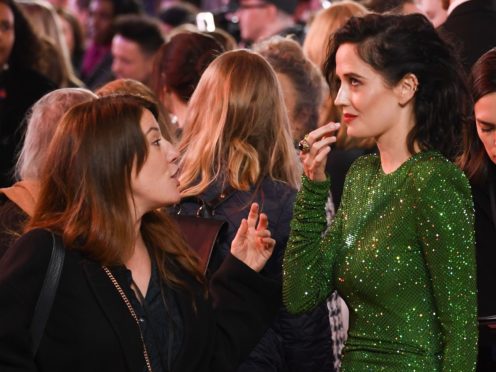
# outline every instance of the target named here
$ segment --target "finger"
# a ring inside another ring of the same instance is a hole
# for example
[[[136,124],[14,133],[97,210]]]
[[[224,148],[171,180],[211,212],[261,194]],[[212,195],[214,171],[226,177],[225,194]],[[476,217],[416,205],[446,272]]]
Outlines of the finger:
[[[259,216],[259,207],[257,203],[252,203],[249,212],[247,221],[248,227],[252,227],[255,228],[256,226],[257,220]]]
[[[324,125],[309,133],[306,138],[310,146],[311,146],[317,141],[324,137],[328,137],[331,136],[332,132],[336,131],[340,127],[340,123],[331,122],[325,125]]]
[[[319,152],[322,148],[329,147],[331,144],[336,142],[336,138],[335,136],[331,136],[329,137],[325,137],[316,142],[311,146],[310,151],[310,156],[314,156],[315,157]]]
[[[262,241],[264,245],[266,250],[271,250],[275,247],[276,241],[272,238],[263,238]]]
[[[263,229],[265,230],[257,231],[257,237],[262,238],[270,237],[271,236],[271,232],[267,229]]]
[[[234,240],[244,239],[247,233],[248,229],[248,225],[247,220],[243,218],[241,221],[240,227],[238,229],[234,238]]]
[[[265,213],[261,213],[259,217],[259,222],[257,228],[258,231],[267,229],[268,225],[268,218],[266,214]]]

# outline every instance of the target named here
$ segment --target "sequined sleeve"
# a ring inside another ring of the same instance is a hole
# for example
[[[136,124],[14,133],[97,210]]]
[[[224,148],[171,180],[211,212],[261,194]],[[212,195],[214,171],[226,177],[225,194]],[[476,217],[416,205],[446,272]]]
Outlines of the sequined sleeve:
[[[302,188],[297,196],[291,224],[291,231],[284,258],[283,273],[283,300],[289,312],[294,313],[302,313],[310,310],[327,298],[332,289],[332,264],[335,253],[335,249],[328,243],[335,241],[334,237],[338,234],[340,224],[337,216],[324,240],[320,237],[326,228],[326,221],[325,206],[330,186],[329,181],[323,182],[313,182],[304,176],[302,182]]]
[[[443,335],[442,372],[466,372],[475,370],[477,350],[477,315],[473,208],[469,184],[463,174],[450,163],[436,174],[430,174],[423,178],[426,182],[419,188],[418,219],[417,227],[428,272],[430,276],[437,314]]]

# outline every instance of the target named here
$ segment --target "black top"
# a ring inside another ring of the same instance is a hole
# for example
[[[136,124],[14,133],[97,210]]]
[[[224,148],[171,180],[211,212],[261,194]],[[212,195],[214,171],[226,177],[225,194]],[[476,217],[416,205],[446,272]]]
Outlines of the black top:
[[[450,39],[458,48],[462,62],[467,72],[469,72],[474,63],[486,52],[496,45],[496,0],[470,0],[461,4],[454,9],[443,24],[439,27],[439,31]]]
[[[496,274],[496,210],[493,211],[491,205],[496,209],[496,166],[491,164],[489,177],[488,181],[481,185],[472,185],[472,191],[474,200],[475,212],[475,226],[476,248],[477,272],[478,296],[478,304],[479,316],[487,316],[496,315],[496,298],[495,294]],[[490,195],[492,189],[493,199]]]
[[[14,183],[13,172],[16,156],[24,135],[24,117],[29,108],[39,99],[44,95],[52,90],[56,89],[55,84],[34,70],[12,68],[0,72],[0,179],[0,187],[10,186]]]
[[[69,371],[88,372],[100,371],[113,372],[141,372],[145,367],[142,343],[137,325],[116,289],[99,264],[86,258],[79,251],[67,250],[59,285],[49,319],[36,358],[31,356],[29,335],[28,331],[34,308],[47,268],[52,246],[51,234],[47,231],[37,229],[24,234],[5,254],[0,263],[0,360],[0,371],[5,372],[21,371],[25,372],[36,371],[65,372]],[[233,371],[246,356],[268,327],[276,313],[280,302],[280,287],[272,281],[253,271],[230,254],[209,283],[209,298],[205,298],[203,288],[187,274],[181,271],[176,272],[180,279],[186,282],[191,290],[177,289],[177,301],[184,327],[183,338],[171,370],[179,372]],[[117,282],[126,283],[125,272],[112,269]],[[196,310],[191,306],[194,297]]]

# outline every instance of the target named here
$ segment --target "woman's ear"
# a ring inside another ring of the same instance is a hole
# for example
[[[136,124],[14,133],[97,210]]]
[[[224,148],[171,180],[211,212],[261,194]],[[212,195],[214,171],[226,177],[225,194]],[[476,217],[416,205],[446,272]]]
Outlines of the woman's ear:
[[[397,85],[395,89],[397,95],[400,106],[406,106],[414,97],[418,88],[419,84],[418,80],[415,74],[409,73],[403,77]]]

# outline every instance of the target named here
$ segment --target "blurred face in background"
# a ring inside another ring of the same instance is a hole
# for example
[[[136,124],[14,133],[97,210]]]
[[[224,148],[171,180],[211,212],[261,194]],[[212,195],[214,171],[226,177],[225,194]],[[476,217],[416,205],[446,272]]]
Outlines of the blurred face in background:
[[[87,31],[91,40],[98,44],[106,44],[111,42],[112,30],[112,24],[114,16],[114,9],[112,1],[108,0],[92,0],[89,7],[88,24],[88,29]]]
[[[483,144],[487,154],[493,163],[496,164],[496,92],[494,92],[481,97],[475,104],[474,109],[478,136]]]
[[[139,44],[118,34],[114,36],[112,43],[112,57],[113,55],[112,72],[116,78],[134,79],[146,85],[150,85],[150,79],[152,74],[153,64],[153,55],[149,55],[143,52]]]
[[[269,17],[268,10],[271,5],[266,3],[262,0],[240,0],[236,15],[239,20],[239,25],[242,39],[247,41],[256,42],[263,36],[264,29],[269,21]]]
[[[435,27],[439,27],[446,20],[447,16],[447,11],[443,7],[442,0],[416,0],[417,7],[423,12]]]
[[[13,13],[9,7],[5,4],[0,2],[0,70],[6,64],[9,59],[14,43],[15,39],[14,24],[14,17]]]

